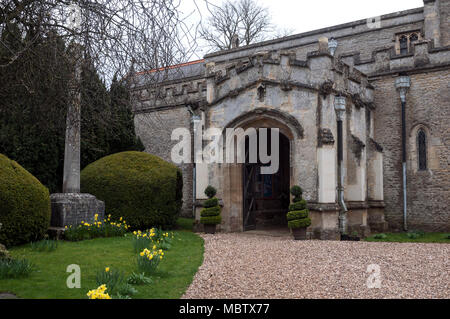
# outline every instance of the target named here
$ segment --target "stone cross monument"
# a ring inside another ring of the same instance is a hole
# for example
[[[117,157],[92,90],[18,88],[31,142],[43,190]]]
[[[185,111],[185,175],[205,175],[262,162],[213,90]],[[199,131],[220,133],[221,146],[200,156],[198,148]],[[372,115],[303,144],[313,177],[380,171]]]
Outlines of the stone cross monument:
[[[80,193],[80,165],[81,127],[80,123],[81,119],[81,76],[83,56],[83,48],[76,38],[71,47],[71,52],[74,69],[72,77],[71,94],[71,103],[69,103],[66,121],[65,152],[64,161],[63,186],[63,193],[51,194],[51,208],[52,212],[51,221],[51,228],[60,228],[71,225],[77,225],[84,221],[90,223],[94,222],[95,214],[98,214],[99,221],[103,219],[105,207],[104,202],[97,200],[94,195]],[[74,17],[74,21],[80,21],[79,25],[74,27],[81,27],[81,10],[78,6],[74,8],[75,14],[80,15]]]

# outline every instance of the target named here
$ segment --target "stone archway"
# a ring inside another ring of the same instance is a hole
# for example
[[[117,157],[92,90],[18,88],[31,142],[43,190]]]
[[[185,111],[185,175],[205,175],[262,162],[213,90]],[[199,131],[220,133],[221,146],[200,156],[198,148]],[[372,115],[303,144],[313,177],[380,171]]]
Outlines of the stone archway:
[[[256,228],[264,227],[266,222],[270,222],[272,226],[279,225],[284,225],[287,229],[287,224],[283,220],[287,211],[286,203],[289,203],[289,189],[294,183],[294,172],[292,156],[296,152],[294,140],[303,138],[303,130],[300,124],[295,118],[291,118],[285,119],[286,114],[276,110],[267,110],[267,112],[250,112],[232,121],[226,128],[242,128],[244,131],[250,128],[260,129],[261,128],[278,128],[280,141],[280,169],[284,171],[276,176],[266,177],[266,181],[258,181],[259,185],[255,185],[255,178],[260,178],[261,175],[256,174],[252,175],[253,180],[246,176],[244,164],[235,163],[229,164],[225,163],[221,167],[223,179],[223,197],[224,207],[222,212],[223,222],[222,224],[225,231],[243,231]],[[272,193],[269,191],[257,198],[253,198],[255,211],[253,211],[256,223],[253,227],[247,223],[244,218],[248,217],[249,200],[244,194],[245,188],[247,183],[252,183],[253,189],[258,189],[258,187],[267,187],[272,183]],[[282,192],[287,197],[282,204]],[[275,187],[274,182],[282,182]],[[226,153],[225,145],[224,147],[224,153]]]

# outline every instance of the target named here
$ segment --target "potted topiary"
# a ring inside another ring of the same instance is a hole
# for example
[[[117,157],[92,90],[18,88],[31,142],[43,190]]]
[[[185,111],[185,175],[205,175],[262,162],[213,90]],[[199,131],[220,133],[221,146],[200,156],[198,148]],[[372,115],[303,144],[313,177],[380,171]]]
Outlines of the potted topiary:
[[[288,225],[291,230],[295,240],[306,240],[306,228],[311,225],[311,220],[308,216],[309,212],[307,208],[307,204],[306,200],[302,199],[302,189],[298,186],[293,186],[290,191],[294,197],[293,202],[289,207],[289,211],[287,214]]]
[[[204,225],[204,229],[205,233],[210,234],[214,234],[216,230],[216,225],[221,223],[221,215],[220,217],[221,209],[218,200],[215,196],[217,191],[214,187],[208,186],[205,190],[205,194],[209,197],[204,203],[204,207],[199,214],[201,215],[200,222]]]

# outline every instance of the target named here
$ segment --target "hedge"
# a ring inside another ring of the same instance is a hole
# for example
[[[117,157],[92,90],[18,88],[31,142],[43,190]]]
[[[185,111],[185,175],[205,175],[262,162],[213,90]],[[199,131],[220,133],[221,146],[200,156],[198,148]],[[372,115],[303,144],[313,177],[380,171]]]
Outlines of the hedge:
[[[88,165],[81,173],[81,191],[95,195],[99,199],[105,201],[105,214],[112,214],[112,219],[118,220],[121,216],[126,220],[132,230],[137,229],[143,230],[154,227],[171,228],[175,226],[177,217],[180,213],[182,201],[182,178],[181,171],[174,165],[165,161],[157,156],[141,152],[130,151],[110,155]]]
[[[50,215],[51,217],[49,190],[43,185],[31,174],[16,162],[0,154],[0,222],[2,226],[0,229],[0,242],[8,247],[39,240],[44,237],[50,224]]]

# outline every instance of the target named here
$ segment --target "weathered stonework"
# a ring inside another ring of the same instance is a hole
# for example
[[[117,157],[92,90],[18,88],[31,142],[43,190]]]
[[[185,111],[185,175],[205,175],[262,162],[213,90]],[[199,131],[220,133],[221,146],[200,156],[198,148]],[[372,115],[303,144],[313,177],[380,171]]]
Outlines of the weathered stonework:
[[[276,127],[289,141],[289,186],[299,184],[304,189],[304,196],[311,204],[312,225],[308,229],[309,238],[339,239],[339,206],[337,200],[337,129],[334,97],[345,96],[346,108],[343,123],[344,200],[348,207],[348,232],[357,231],[362,237],[372,232],[401,229],[403,224],[400,99],[393,82],[400,75],[410,75],[411,87],[407,96],[406,118],[407,132],[407,228],[440,231],[450,231],[449,129],[450,37],[449,26],[450,0],[425,0],[424,7],[381,16],[380,26],[370,25],[363,20],[210,54],[202,60],[172,67],[167,77],[159,81],[159,85],[147,85],[142,73],[136,75],[136,84],[134,88],[136,130],[148,151],[170,161],[171,147],[177,142],[170,139],[173,128],[184,127],[193,132],[192,118],[201,118],[204,128],[253,128]],[[203,189],[208,184],[215,186],[223,203],[221,231],[244,231],[243,164],[181,164],[184,181],[184,195],[183,212],[185,216],[196,216],[199,210],[194,203],[204,198]],[[427,170],[418,170],[417,133],[419,128],[427,133]],[[402,33],[420,33],[419,40],[411,44],[406,53],[400,54],[397,40]],[[327,51],[327,39],[333,37],[339,42],[334,57]]]
[[[98,220],[103,220],[105,212],[105,205],[103,201],[97,200],[95,196],[90,194],[76,193],[56,193],[50,195],[51,203],[51,209],[52,213],[50,226],[53,228],[58,228],[72,225],[74,226],[80,225],[82,221],[92,224],[95,220],[95,214],[98,214]]]

